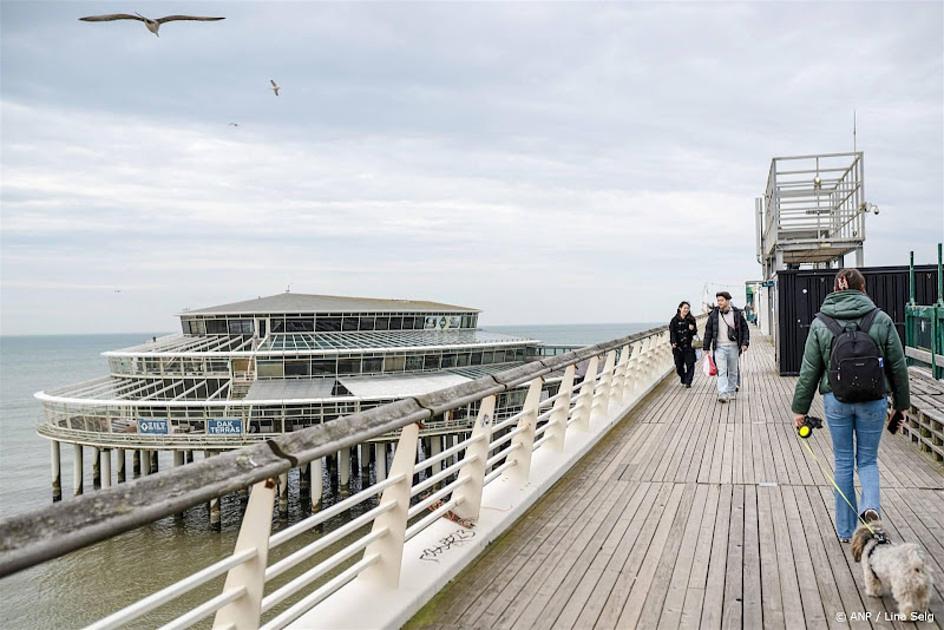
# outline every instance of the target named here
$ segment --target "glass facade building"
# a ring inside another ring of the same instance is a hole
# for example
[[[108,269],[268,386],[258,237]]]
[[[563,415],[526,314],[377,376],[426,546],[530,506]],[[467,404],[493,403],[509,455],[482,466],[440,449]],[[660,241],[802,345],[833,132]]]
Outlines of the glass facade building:
[[[285,293],[258,299],[179,313],[182,332],[128,348],[105,352],[110,374],[94,380],[36,394],[45,409],[38,433],[60,441],[104,447],[129,448],[227,448],[325,422],[401,398],[423,394],[518,366],[541,355],[540,341],[492,333],[477,329],[479,310],[431,302],[353,298]],[[427,423],[427,432],[467,431],[476,410],[471,407]],[[525,390],[502,393],[497,413],[500,417],[520,410]]]

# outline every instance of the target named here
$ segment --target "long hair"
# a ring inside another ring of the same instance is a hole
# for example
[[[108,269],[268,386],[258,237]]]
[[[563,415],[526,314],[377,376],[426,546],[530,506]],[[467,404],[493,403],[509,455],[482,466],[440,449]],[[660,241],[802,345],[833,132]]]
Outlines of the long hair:
[[[834,291],[848,290],[850,289],[865,292],[865,278],[856,268],[843,268],[836,274],[834,282]]]
[[[691,307],[690,303],[686,301],[681,301],[677,308],[677,312],[676,316],[682,319],[681,312],[681,308],[686,305],[689,306],[689,313],[686,319],[688,318],[695,319],[691,312]]]

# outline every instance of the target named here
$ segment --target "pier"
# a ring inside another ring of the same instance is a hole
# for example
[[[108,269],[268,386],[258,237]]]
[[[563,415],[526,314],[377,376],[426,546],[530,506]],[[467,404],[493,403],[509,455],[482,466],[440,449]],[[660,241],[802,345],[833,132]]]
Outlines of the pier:
[[[796,436],[789,407],[795,379],[778,377],[769,337],[756,339],[743,358],[744,376],[736,402],[723,405],[715,401],[713,381],[699,373],[691,390],[680,388],[673,378],[667,379],[493,546],[464,571],[411,621],[409,628],[783,628],[902,627],[891,620],[896,610],[893,599],[865,597],[861,569],[833,532],[833,486]],[[944,577],[944,467],[918,454],[907,437],[884,435],[879,458],[884,519],[895,541],[915,541],[927,550],[935,575]],[[808,441],[820,463],[831,473],[832,455],[827,428]],[[944,583],[939,576],[931,605],[937,619],[918,627],[944,628]],[[820,398],[812,412],[822,415]]]
[[[789,405],[794,380],[777,376],[770,339],[758,333],[744,360],[742,387],[735,403],[719,404],[706,377],[687,390],[676,384],[665,330],[660,328],[544,359],[441,391],[396,402],[280,438],[154,474],[0,522],[0,575],[5,575],[241,488],[252,488],[234,553],[93,624],[98,629],[145,623],[156,610],[225,574],[220,594],[182,613],[176,606],[171,627],[187,627],[214,615],[216,627],[312,628],[649,627],[724,628],[913,627],[894,619],[894,601],[865,596],[860,568],[833,532],[829,429],[818,430],[805,447],[793,430]],[[893,540],[918,542],[926,551],[934,576],[944,570],[944,473],[939,405],[944,394],[942,384],[914,370],[918,394],[903,434],[884,437],[880,461],[885,521]],[[393,459],[376,482],[276,534],[271,531],[274,510],[281,505],[285,475],[295,467],[315,468],[322,457],[399,428]],[[479,409],[470,436],[432,448],[421,447],[423,422],[471,402]],[[495,401],[502,392],[522,386],[528,391],[521,411],[502,420],[495,417]],[[917,626],[942,629],[942,579],[937,579],[929,617]],[[323,532],[320,525],[343,513],[351,515],[340,526]],[[553,395],[542,396],[548,378],[557,381]]]

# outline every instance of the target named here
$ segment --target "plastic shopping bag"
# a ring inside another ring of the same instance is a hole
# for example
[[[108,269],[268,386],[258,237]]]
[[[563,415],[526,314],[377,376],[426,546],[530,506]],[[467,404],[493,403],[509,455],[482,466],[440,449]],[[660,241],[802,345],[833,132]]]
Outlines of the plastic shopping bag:
[[[713,360],[711,353],[705,353],[705,359],[702,365],[704,374],[707,376],[717,376],[717,368]]]

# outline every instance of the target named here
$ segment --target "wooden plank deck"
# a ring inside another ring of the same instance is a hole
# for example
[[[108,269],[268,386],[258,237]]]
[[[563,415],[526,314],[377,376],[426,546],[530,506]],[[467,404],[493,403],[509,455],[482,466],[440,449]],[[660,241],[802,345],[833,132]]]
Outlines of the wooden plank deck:
[[[892,619],[896,608],[892,598],[876,599],[865,596],[860,567],[833,532],[833,488],[794,434],[789,408],[795,379],[778,377],[769,340],[760,336],[742,361],[742,388],[735,403],[719,404],[713,394],[714,380],[698,375],[692,389],[683,389],[674,377],[665,381],[499,540],[430,602],[407,627],[440,628],[906,628],[916,626]],[[884,434],[879,459],[884,519],[895,541],[917,541],[927,550],[936,583],[931,605],[934,621],[916,624],[923,628],[944,628],[944,468],[918,452],[906,437]],[[811,437],[810,446],[831,471],[831,450],[827,429]],[[822,417],[821,399],[817,397],[813,412]]]

